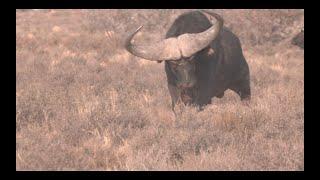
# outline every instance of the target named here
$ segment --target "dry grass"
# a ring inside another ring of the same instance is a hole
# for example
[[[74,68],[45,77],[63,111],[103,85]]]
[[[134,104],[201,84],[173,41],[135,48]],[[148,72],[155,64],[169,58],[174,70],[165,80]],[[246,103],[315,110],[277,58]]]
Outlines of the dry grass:
[[[228,90],[223,99],[216,99],[201,112],[192,107],[184,107],[179,117],[175,118],[170,108],[170,99],[163,64],[144,61],[130,55],[123,50],[122,45],[123,37],[141,24],[147,24],[142,40],[160,39],[178,14],[187,10],[53,10],[49,11],[16,11],[16,170],[23,170],[304,170],[304,51],[289,44],[290,40],[303,24],[303,10],[217,10],[225,17],[227,26],[231,27],[239,36],[243,44],[244,53],[250,67],[251,73],[252,101],[249,107],[241,105],[239,96]]]

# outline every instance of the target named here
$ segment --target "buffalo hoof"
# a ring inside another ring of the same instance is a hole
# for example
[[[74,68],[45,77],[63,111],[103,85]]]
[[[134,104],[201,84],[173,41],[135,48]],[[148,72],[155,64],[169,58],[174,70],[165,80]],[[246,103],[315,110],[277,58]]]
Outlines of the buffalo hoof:
[[[246,98],[241,100],[242,105],[247,106],[249,107],[250,105],[250,98]]]

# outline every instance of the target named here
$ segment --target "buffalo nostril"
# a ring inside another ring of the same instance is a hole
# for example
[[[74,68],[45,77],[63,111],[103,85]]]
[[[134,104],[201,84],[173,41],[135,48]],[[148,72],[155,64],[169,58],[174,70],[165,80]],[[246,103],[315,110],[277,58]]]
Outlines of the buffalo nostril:
[[[185,86],[185,84],[179,84],[178,87],[180,88],[184,88]]]

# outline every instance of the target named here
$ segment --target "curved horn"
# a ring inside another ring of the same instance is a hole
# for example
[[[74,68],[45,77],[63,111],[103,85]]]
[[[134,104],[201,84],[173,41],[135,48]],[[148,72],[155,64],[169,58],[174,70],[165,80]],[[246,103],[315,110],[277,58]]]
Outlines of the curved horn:
[[[151,45],[135,45],[131,43],[131,41],[136,34],[140,31],[143,26],[140,26],[137,30],[132,33],[126,40],[125,44],[125,48],[131,53],[136,56],[149,60],[155,60],[153,61],[164,60],[177,60],[181,58],[181,54],[178,48],[178,43],[176,39],[177,38],[172,38],[166,39],[162,41],[154,43]]]
[[[182,57],[189,57],[208,46],[218,35],[223,25],[223,21],[222,17],[217,14],[210,12],[206,11],[202,11],[203,14],[208,17],[208,18],[212,25],[214,23],[210,17],[214,17],[217,21],[217,24],[211,27],[207,30],[203,32],[199,33],[191,34],[187,33],[179,36],[176,39],[175,37],[166,39],[162,41],[154,43],[151,45],[132,45],[131,41],[137,33],[141,30],[142,26],[141,26],[129,36],[126,40],[125,44],[125,48],[131,53],[136,56],[149,60],[156,60],[154,61],[163,60],[178,60]]]
[[[181,50],[183,58],[184,57],[189,57],[194,54],[208,46],[219,34],[219,33],[223,26],[223,18],[219,15],[215,13],[207,11],[200,11],[205,15],[206,15],[212,25],[214,21],[210,18],[213,17],[216,19],[217,23],[205,31],[200,33],[192,34],[184,34],[179,36],[178,38],[179,46]]]

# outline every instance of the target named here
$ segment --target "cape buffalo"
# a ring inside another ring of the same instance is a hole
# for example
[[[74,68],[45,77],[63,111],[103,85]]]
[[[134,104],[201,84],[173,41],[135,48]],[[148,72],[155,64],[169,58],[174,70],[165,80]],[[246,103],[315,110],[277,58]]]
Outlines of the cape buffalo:
[[[304,29],[302,29],[301,32],[300,32],[293,38],[291,42],[293,45],[297,45],[298,46],[302,49],[304,49]]]
[[[250,88],[250,78],[248,65],[243,55],[241,45],[238,37],[227,28],[223,26],[223,20],[221,16],[215,13],[207,11],[192,11],[181,15],[176,19],[166,34],[166,39],[161,41],[146,45],[142,45],[132,44],[131,41],[141,28],[141,26],[126,39],[125,48],[132,54],[147,60],[158,61],[158,62],[165,61],[165,69],[167,77],[168,88],[171,96],[173,111],[176,103],[181,101],[186,105],[191,104],[196,105],[200,108],[207,104],[211,103],[211,99],[214,97],[222,98],[225,90],[230,89],[234,91],[240,96],[241,100],[249,100],[251,95]]]

